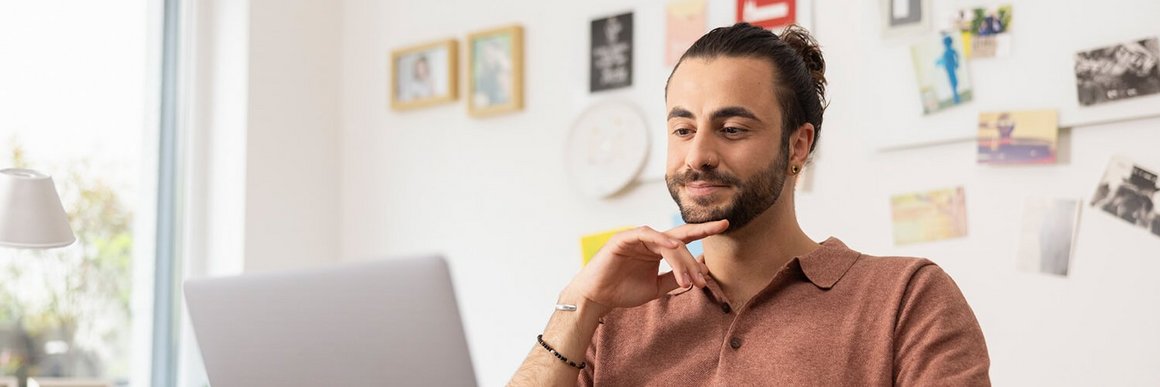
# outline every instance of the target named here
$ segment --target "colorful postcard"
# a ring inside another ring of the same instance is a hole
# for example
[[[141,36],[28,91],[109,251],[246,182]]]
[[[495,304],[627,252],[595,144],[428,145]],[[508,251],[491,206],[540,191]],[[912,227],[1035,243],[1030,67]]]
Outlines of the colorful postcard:
[[[1160,93],[1160,40],[1154,37],[1114,45],[1078,53],[1075,57],[1075,70],[1077,81],[1078,100],[1081,105],[1088,106],[1124,99]]]
[[[1064,276],[1068,274],[1081,207],[1081,201],[1073,199],[1028,198],[1025,202],[1024,217],[1020,237],[1017,266],[1019,270]]]
[[[979,58],[1004,57],[1010,54],[1011,44],[1010,24],[1012,19],[1012,9],[1010,5],[997,6],[999,7],[961,9],[955,15],[952,22],[955,30],[959,31],[962,42],[963,56],[970,59]]]
[[[898,195],[891,197],[894,241],[896,245],[902,245],[963,237],[967,235],[967,221],[965,205],[965,190],[961,187],[931,191]]]
[[[1039,164],[1056,162],[1058,135],[1058,116],[1056,110],[1036,110],[987,113],[980,114],[978,132],[978,162],[984,164]]]
[[[958,34],[944,32],[924,42],[910,47],[924,113],[931,114],[972,100],[972,89],[968,74],[965,58],[961,52],[961,39]]]
[[[702,242],[699,240],[693,242],[686,245],[691,254],[695,258],[701,256],[704,252]],[[683,219],[682,215],[678,212],[673,215],[673,227],[677,227],[686,224]]]
[[[632,86],[633,40],[633,12],[591,20],[590,61],[590,92],[615,89]]]
[[[631,227],[622,227],[590,234],[582,236],[580,241],[582,253],[582,265],[586,265],[613,236],[618,233],[633,228]]]
[[[1146,169],[1123,157],[1113,157],[1109,164],[1104,176],[1096,191],[1090,204],[1096,208],[1121,219],[1128,223],[1147,230],[1153,234],[1160,236],[1160,210],[1156,206],[1160,201],[1160,189],[1157,185],[1157,174],[1155,169]]]
[[[707,6],[707,0],[669,0],[666,9],[667,28],[665,42],[665,66],[675,66],[685,51],[698,39],[704,34],[707,26],[706,18]]]

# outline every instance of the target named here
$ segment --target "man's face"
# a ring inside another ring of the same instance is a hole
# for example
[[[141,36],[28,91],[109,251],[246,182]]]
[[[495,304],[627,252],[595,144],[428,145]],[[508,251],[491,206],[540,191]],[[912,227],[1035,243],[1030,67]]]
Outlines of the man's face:
[[[666,180],[670,193],[680,208],[682,216],[687,223],[699,223],[722,219],[730,220],[729,231],[739,229],[773,205],[782,192],[787,175],[787,154],[781,140],[781,114],[774,91],[772,63],[753,58],[719,57],[711,59],[688,59],[680,65],[669,81],[666,100],[668,139],[668,155]]]

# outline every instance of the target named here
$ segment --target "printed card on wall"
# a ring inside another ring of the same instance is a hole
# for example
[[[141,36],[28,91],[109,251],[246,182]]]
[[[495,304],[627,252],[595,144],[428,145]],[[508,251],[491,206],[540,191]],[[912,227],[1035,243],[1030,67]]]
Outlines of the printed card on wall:
[[[681,56],[706,30],[707,4],[706,0],[670,0],[666,8],[667,27],[665,42],[665,66],[675,66]]]
[[[912,46],[911,53],[924,113],[929,114],[971,101],[973,95],[964,57],[961,53],[961,43],[958,34],[949,34],[944,32],[923,42]]]
[[[984,164],[1032,164],[1056,162],[1058,135],[1058,122],[1057,113],[1053,110],[1038,110],[989,113],[980,113],[978,136],[978,162]]]
[[[963,44],[963,56],[967,58],[981,58],[1004,57],[1010,54],[1011,44],[1010,24],[1012,19],[1011,5],[1003,5],[1003,6],[984,8],[983,7],[962,9],[957,12],[952,21],[954,29],[958,31]]]
[[[582,236],[580,241],[582,254],[582,265],[586,265],[613,236],[618,233],[633,228],[631,227],[622,227],[590,234]]]
[[[591,23],[590,80],[590,91],[593,92],[627,87],[632,85],[633,57],[633,12],[594,20]]]
[[[965,190],[961,187],[897,195],[891,197],[894,245],[901,245],[963,237],[967,235],[967,224],[965,204]]]
[[[737,22],[746,22],[767,29],[772,29],[785,26],[798,22],[797,14],[798,0],[736,0],[736,6]]]
[[[1086,106],[1104,103],[1123,99],[1160,93],[1160,40],[1153,37],[1077,53],[1075,57],[1075,69],[1079,104]]]
[[[1069,199],[1028,198],[1025,203],[1024,215],[1019,245],[1017,267],[1024,271],[1067,276],[1069,268],[1081,205],[1079,200]]]
[[[1157,185],[1157,174],[1155,169],[1146,169],[1123,157],[1112,157],[1104,176],[1096,191],[1090,204],[1095,208],[1119,218],[1130,224],[1147,230],[1156,236],[1160,236],[1160,212],[1155,204],[1160,203],[1160,189]]]

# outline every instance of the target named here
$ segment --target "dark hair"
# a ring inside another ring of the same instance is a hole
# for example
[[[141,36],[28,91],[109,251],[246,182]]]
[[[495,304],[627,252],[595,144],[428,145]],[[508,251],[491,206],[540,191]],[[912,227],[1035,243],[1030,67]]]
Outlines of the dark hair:
[[[806,29],[796,25],[787,26],[779,36],[771,31],[745,23],[738,23],[729,27],[718,27],[698,39],[682,56],[674,68],[673,73],[688,58],[705,58],[710,59],[722,56],[766,59],[773,64],[776,91],[782,112],[782,145],[785,149],[791,134],[802,124],[809,123],[815,127],[814,137],[810,152],[814,150],[819,140],[822,127],[823,113],[829,103],[825,101],[825,63],[819,45]],[[666,81],[666,97],[668,86]]]

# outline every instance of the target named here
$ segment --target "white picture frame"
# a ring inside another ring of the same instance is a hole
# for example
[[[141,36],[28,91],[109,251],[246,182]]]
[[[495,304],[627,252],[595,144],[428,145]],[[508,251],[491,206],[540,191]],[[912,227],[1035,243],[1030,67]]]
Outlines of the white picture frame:
[[[882,24],[882,34],[884,38],[894,38],[918,35],[931,31],[932,25],[932,4],[930,0],[880,0],[880,20]]]

